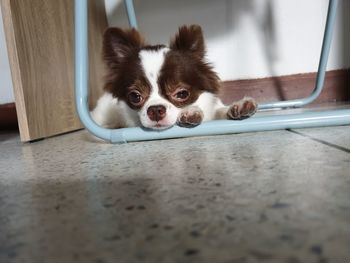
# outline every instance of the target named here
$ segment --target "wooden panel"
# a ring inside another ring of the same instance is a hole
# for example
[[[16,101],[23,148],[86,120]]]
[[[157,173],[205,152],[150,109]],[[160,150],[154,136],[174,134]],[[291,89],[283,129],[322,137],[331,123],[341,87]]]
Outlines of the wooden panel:
[[[309,96],[315,87],[316,73],[307,73],[305,74],[297,74],[285,76],[272,77],[259,79],[253,79],[230,81],[223,82],[223,88],[221,96],[224,102],[228,104],[245,96],[250,96],[256,99],[258,103],[275,101],[297,99]],[[325,86],[321,94],[313,104],[318,104],[327,102],[350,101],[350,91],[349,87],[350,81],[350,69],[344,69],[342,70],[337,70],[326,72]]]
[[[4,104],[0,105],[0,130],[17,129],[18,129],[17,119],[16,114],[16,110],[15,103],[7,103],[9,104]]]
[[[74,94],[74,34],[74,25],[73,21],[74,1],[70,0],[1,0],[1,4],[8,50],[12,75],[18,119],[21,137],[22,141],[28,141],[58,134],[82,128],[75,111]],[[89,5],[89,17],[90,75],[90,91],[92,104],[97,98],[102,87],[103,68],[101,59],[102,35],[107,25],[103,0],[90,0]]]
[[[228,104],[245,96],[250,96],[256,98],[258,102],[277,101],[284,99],[292,99],[305,97],[311,93],[314,86],[316,75],[316,73],[308,73],[306,74],[298,74],[286,76],[274,77],[259,79],[251,79],[222,82],[223,90],[221,96],[224,102]],[[312,106],[337,102],[350,102],[350,69],[345,69],[343,70],[328,71],[326,75],[325,86],[322,93],[316,101],[310,105]],[[0,129],[16,128],[17,124],[16,111],[14,103],[10,104],[0,105]],[[95,98],[100,89],[94,89],[96,93]]]

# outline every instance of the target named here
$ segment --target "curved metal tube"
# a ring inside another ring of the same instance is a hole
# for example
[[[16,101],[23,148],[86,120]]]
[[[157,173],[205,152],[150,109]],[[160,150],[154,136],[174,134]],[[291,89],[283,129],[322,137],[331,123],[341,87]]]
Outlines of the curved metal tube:
[[[88,105],[88,84],[89,74],[88,67],[89,63],[88,56],[88,30],[87,26],[88,22],[88,0],[75,0],[75,70],[75,92],[76,108],[81,121],[84,126],[92,133],[96,136],[102,139],[111,141],[111,131],[103,128],[94,123],[90,116]]]
[[[342,125],[346,125],[350,124],[350,110],[345,110],[318,112],[312,112],[288,115],[277,115],[261,117],[255,117],[242,121],[232,121],[226,120],[206,122],[192,129],[182,128],[176,126],[164,131],[146,131],[141,128],[126,128],[114,130],[103,128],[94,123],[90,116],[88,105],[88,51],[87,4],[88,0],[75,0],[75,89],[76,105],[77,111],[82,123],[91,133],[100,138],[115,143],[123,143],[131,141],[137,141],[194,136],[198,136],[247,132],[262,131],[292,128],[302,128],[322,126]],[[332,3],[338,0],[331,0]]]
[[[129,24],[130,26],[135,28],[136,30],[138,27],[137,21],[136,17],[133,2],[133,0],[125,0],[125,4],[128,18]]]
[[[311,95],[305,98],[301,99],[292,100],[276,102],[264,104],[259,105],[259,109],[285,108],[293,107],[298,108],[296,107],[301,107],[311,103],[319,96],[322,91],[324,84],[325,76],[329,54],[330,50],[332,37],[336,18],[337,8],[339,0],[330,0],[329,3],[326,23],[321,52],[316,81],[315,87]]]
[[[350,124],[350,109],[346,110],[339,110],[319,112],[310,112],[298,114],[283,115],[259,117],[253,117],[242,121],[222,120],[206,122],[194,128],[183,128],[176,126],[164,131],[146,131],[141,128],[127,128],[115,130],[111,130],[110,141],[113,143],[123,143],[128,142],[161,139],[200,136],[220,135],[229,134],[248,132],[268,131],[275,130],[301,128],[307,128],[325,126],[346,125]]]
[[[333,32],[337,10],[339,0],[330,0],[329,3],[326,23],[322,46],[317,75],[315,87],[312,94],[305,98],[292,100],[275,102],[263,104],[259,105],[259,109],[287,108],[291,107],[295,107],[295,108],[304,106],[316,100],[322,91],[324,86],[324,82],[327,65],[330,49]],[[124,0],[127,8],[127,12],[129,23],[131,27],[137,28],[137,24],[135,12],[133,4],[133,0]]]

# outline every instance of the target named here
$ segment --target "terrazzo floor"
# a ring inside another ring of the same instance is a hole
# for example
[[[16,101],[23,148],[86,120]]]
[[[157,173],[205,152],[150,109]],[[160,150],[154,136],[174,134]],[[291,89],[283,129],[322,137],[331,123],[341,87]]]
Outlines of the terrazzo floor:
[[[271,262],[286,263],[314,262],[319,263],[350,263],[350,126],[289,131],[279,131],[134,143],[119,145],[112,145],[93,141],[84,130],[28,144],[21,144],[17,133],[0,133],[0,263],[52,263],[88,262],[95,263],[171,262],[228,263]]]

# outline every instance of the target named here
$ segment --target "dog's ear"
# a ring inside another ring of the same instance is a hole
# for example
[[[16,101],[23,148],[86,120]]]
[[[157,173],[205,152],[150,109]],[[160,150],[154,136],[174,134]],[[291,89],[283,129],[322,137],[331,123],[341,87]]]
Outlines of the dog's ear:
[[[177,33],[174,38],[170,41],[170,48],[174,50],[184,51],[191,52],[195,55],[201,58],[203,58],[205,54],[205,47],[203,35],[201,27],[198,25],[194,25],[186,26],[187,25],[180,27]]]
[[[144,37],[134,28],[123,30],[119,28],[112,28],[108,28],[105,32],[103,38],[103,55],[105,60],[109,66],[119,63],[133,51],[139,49],[145,45]]]

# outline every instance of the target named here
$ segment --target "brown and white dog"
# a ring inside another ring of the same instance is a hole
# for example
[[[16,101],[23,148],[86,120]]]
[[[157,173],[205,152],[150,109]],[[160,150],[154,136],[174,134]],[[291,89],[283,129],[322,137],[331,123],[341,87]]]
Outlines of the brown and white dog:
[[[117,128],[141,126],[152,129],[166,129],[176,124],[183,127],[194,127],[205,121],[217,119],[243,119],[251,116],[257,111],[257,105],[253,99],[245,98],[226,107],[217,96],[220,88],[219,78],[205,58],[205,46],[201,27],[197,25],[181,26],[176,35],[170,42],[169,47],[162,45],[147,45],[139,32],[134,29],[123,30],[118,28],[108,28],[104,35],[103,56],[108,68],[108,73],[104,90],[104,95],[98,100],[96,108],[91,112],[91,116],[97,124],[107,128]]]

